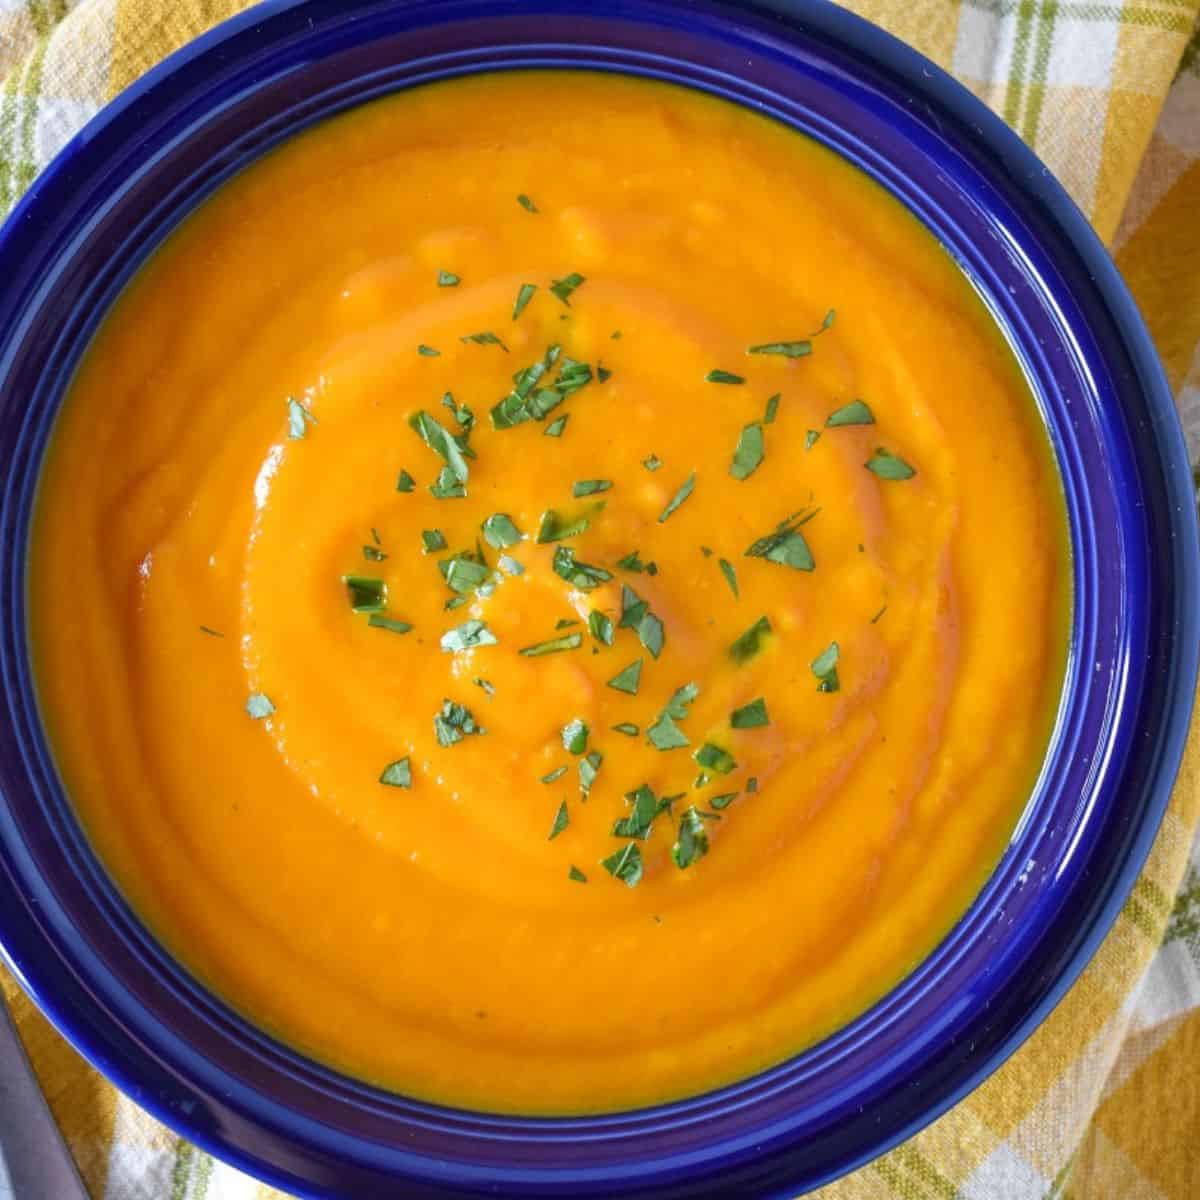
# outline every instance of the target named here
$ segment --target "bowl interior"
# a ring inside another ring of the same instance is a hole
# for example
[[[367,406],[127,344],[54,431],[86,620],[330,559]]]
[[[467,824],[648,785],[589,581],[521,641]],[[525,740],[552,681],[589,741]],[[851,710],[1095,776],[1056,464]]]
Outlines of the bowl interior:
[[[1023,1039],[1081,969],[1131,887],[1164,810],[1186,730],[1196,673],[1197,553],[1190,476],[1169,393],[1133,304],[1079,213],[1017,138],[932,65],[862,21],[818,1],[733,9],[719,3],[654,0],[597,8],[580,0],[436,0],[403,4],[283,0],[257,8],[172,57],[91,124],[37,183],[0,236],[0,268],[9,285],[0,299],[0,510],[7,546],[0,577],[0,661],[9,734],[0,748],[0,937],[8,960],[48,1014],[88,1057],[149,1109],[218,1153],[292,1190],[376,1194],[405,1180],[405,1195],[702,1195],[798,1191],[848,1169],[905,1136],[974,1086]],[[475,71],[572,67],[646,75],[699,88],[767,113],[822,141],[875,177],[916,213],[955,256],[1006,332],[1032,383],[1059,463],[1072,534],[1075,607],[1063,704],[1043,773],[1006,854],[976,902],[932,955],[890,994],[843,1030],[780,1066],[721,1091],[659,1108],[585,1119],[527,1120],[455,1112],[383,1093],[303,1059],[250,1026],[187,976],[144,931],[91,854],[59,784],[38,719],[25,637],[25,554],[38,468],[58,403],[87,342],[121,287],[180,219],[225,179],[300,127],[394,89]]]

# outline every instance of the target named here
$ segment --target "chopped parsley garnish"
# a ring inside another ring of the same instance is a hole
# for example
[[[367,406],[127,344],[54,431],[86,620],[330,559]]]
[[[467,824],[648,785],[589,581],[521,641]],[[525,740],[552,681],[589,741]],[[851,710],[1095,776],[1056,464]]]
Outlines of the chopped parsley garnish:
[[[369,577],[347,575],[342,577],[349,596],[351,608],[356,612],[374,613],[381,612],[386,608],[387,591],[385,582],[381,579]]]
[[[493,427],[499,431],[532,420],[542,420],[557,406],[591,381],[592,371],[589,365],[562,355],[561,346],[552,343],[541,359],[518,371],[512,377],[514,386],[510,393],[495,405],[490,412]],[[551,383],[544,378],[557,363],[559,367],[557,378]]]
[[[734,566],[727,560],[723,557],[719,559],[719,566],[731,590],[736,598],[740,598],[738,583]]]
[[[567,773],[568,769],[567,765],[562,765],[541,777],[540,782],[544,784],[551,784]]]
[[[616,566],[621,569],[627,570],[636,573],[646,573],[652,576],[656,576],[658,568],[655,562],[643,562],[637,550],[634,550],[617,561]]]
[[[570,295],[586,281],[584,276],[576,272],[573,272],[564,277],[553,281],[549,289],[553,295],[566,305],[570,306]]]
[[[585,563],[576,559],[574,550],[570,547],[561,545],[555,548],[552,563],[554,572],[565,581],[582,590],[589,591],[601,584],[609,581],[613,578],[610,572],[600,567]]]
[[[647,739],[657,750],[664,751],[688,746],[690,742],[674,722],[686,719],[691,704],[699,694],[699,687],[694,683],[690,682],[677,689],[655,721],[647,730]]]
[[[805,441],[805,450],[807,451],[811,449],[819,439],[821,435],[819,431],[810,429],[806,432]]]
[[[879,448],[875,451],[870,460],[864,465],[880,479],[888,481],[902,481],[912,478],[916,473],[915,469],[901,458],[892,454],[883,448]]]
[[[657,471],[663,465],[662,461],[655,454],[651,454],[646,458],[642,460],[642,464],[646,470],[653,472]]]
[[[818,336],[833,326],[836,315],[836,310],[830,308],[827,312],[819,329],[809,336],[815,337]]]
[[[410,427],[421,437],[423,441],[443,459],[454,480],[461,484],[465,484],[468,478],[469,470],[459,440],[447,430],[432,416],[422,409],[409,418]]]
[[[501,571],[510,576],[515,577],[524,574],[525,568],[516,558],[506,554],[502,554],[498,557],[497,564]]]
[[[730,385],[740,385],[745,383],[745,377],[720,369],[712,369],[704,377],[706,382]]]
[[[561,729],[561,739],[563,747],[570,753],[577,756],[583,755],[587,748],[589,729],[587,723],[580,718],[574,718]]]
[[[456,653],[480,647],[498,644],[498,640],[483,621],[472,619],[448,631],[442,637],[440,643],[442,651]]]
[[[587,877],[580,869],[573,865],[570,865],[568,875],[569,880],[581,883],[587,883]]]
[[[812,353],[812,342],[807,339],[796,339],[797,340],[771,342],[747,347],[747,353],[754,355],[774,355],[795,358],[807,356]]]
[[[701,818],[694,806],[689,806],[681,815],[677,839],[672,848],[672,858],[679,870],[686,869],[706,855],[709,848],[709,839]]]
[[[441,352],[435,348],[423,343],[418,345],[417,350],[418,355],[425,357],[439,357]]]
[[[637,695],[639,690],[641,674],[644,660],[640,658],[626,667],[607,682],[607,686],[630,695]]]
[[[447,548],[447,543],[443,534],[439,529],[433,529],[431,530],[423,530],[421,535],[422,539],[424,552],[429,553],[436,552]]]
[[[724,809],[735,800],[740,793],[736,791],[732,792],[710,796],[709,803],[712,808],[719,811]]]
[[[525,647],[519,650],[519,655],[527,657],[538,657],[553,653],[577,649],[582,644],[582,635],[579,631]]]
[[[530,301],[537,290],[537,285],[529,283],[522,283],[517,294],[512,313],[512,320],[516,321]]]
[[[872,412],[868,405],[860,399],[856,399],[830,413],[825,422],[826,427],[833,427],[867,425],[875,424],[875,420]]]
[[[811,669],[818,680],[817,691],[824,693],[832,693],[838,691],[840,686],[837,670],[837,666],[839,659],[839,646],[835,640],[819,655],[811,662]]]
[[[620,628],[637,628],[649,610],[649,603],[638,596],[636,592],[627,585],[622,584],[621,613],[618,624]]]
[[[625,800],[631,807],[631,812],[614,823],[612,834],[617,837],[645,840],[648,836],[655,818],[669,807],[669,801],[660,801],[649,784],[643,784],[625,796]]]
[[[477,724],[471,712],[464,706],[453,702],[448,699],[444,699],[440,712],[433,718],[434,732],[439,745],[443,747],[449,747],[461,741],[467,736],[483,734],[485,730]]]
[[[651,612],[647,612],[642,618],[637,627],[637,635],[642,645],[647,649],[654,659],[659,659],[665,640],[663,623],[658,616]]]
[[[763,431],[761,423],[755,422],[745,426],[740,433],[729,470],[730,475],[740,481],[749,477],[762,462],[765,456]]]
[[[870,623],[873,625],[878,622],[880,618],[884,615],[887,609],[887,604],[884,604],[870,620]]]
[[[458,285],[460,281],[460,277],[456,274],[443,270],[439,270],[437,278],[437,286],[442,287],[453,287]]]
[[[519,543],[522,539],[522,535],[510,517],[503,513],[497,513],[488,517],[482,524],[481,528],[484,539],[489,545],[496,549],[505,549]]]
[[[548,836],[548,840],[553,840],[569,826],[569,815],[566,801],[564,799],[560,804],[554,819],[550,832]]]
[[[588,618],[588,627],[593,638],[605,645],[612,646],[614,639],[614,629],[612,619],[605,614],[597,610],[590,610]]]
[[[484,678],[476,677],[471,680],[474,685],[480,687],[490,699],[495,693],[495,687],[491,682]]]
[[[411,493],[414,489],[415,485],[415,481],[408,471],[402,469],[399,475],[396,486],[397,491],[403,493]]]
[[[579,624],[578,620],[563,618],[555,622],[555,629],[558,630],[571,627]]]
[[[598,360],[596,370],[596,378],[599,383],[605,383],[608,379],[612,377],[613,372],[609,369],[604,367]]]
[[[569,420],[569,414],[565,414],[560,416],[546,426],[543,432],[545,436],[557,438],[561,436]]]
[[[470,343],[484,346],[495,345],[500,347],[506,354],[510,351],[504,342],[492,331],[482,331],[461,336],[459,340],[464,343]]]
[[[575,536],[586,531],[590,524],[590,515],[582,514],[569,520],[553,509],[548,509],[542,516],[536,539],[538,543],[543,544]]]
[[[748,794],[756,794],[758,790],[758,781],[757,777],[752,777],[747,781],[746,790]]]
[[[639,726],[630,722],[622,722],[610,727],[615,731],[627,736],[634,737],[638,736],[640,732]]]
[[[303,439],[306,435],[308,424],[317,424],[317,419],[309,412],[307,408],[290,396],[287,400],[288,430],[288,438],[294,440]]]
[[[631,887],[635,887],[642,880],[643,866],[641,855],[636,842],[630,841],[624,848],[602,860],[601,865],[616,879]]]
[[[538,213],[539,211],[534,202],[527,194],[518,194],[517,201],[525,210],[531,213]]]
[[[267,695],[260,693],[252,693],[246,701],[245,710],[252,719],[259,720],[270,716],[276,711],[274,705]]]
[[[730,753],[722,748],[710,742],[706,742],[692,755],[698,765],[707,771],[713,771],[723,775],[728,774],[737,766],[736,761]]]
[[[730,645],[729,652],[734,661],[740,664],[747,661],[761,651],[764,638],[771,634],[772,628],[767,617],[762,616]]]
[[[580,759],[578,766],[579,776],[579,783],[582,799],[586,801],[603,761],[603,756],[599,751],[593,750]]]
[[[757,540],[744,552],[746,557],[756,557],[801,571],[813,571],[815,563],[809,547],[799,528],[817,514],[815,510],[802,514],[795,514],[781,522],[774,532]]]
[[[219,638],[223,638],[224,634],[203,624],[199,625],[200,631],[211,637]]]
[[[398,634],[408,633],[413,627],[411,623],[396,619],[387,617],[379,613],[372,613],[368,618],[368,625]]]
[[[436,481],[428,487],[430,492],[436,499],[465,498],[466,494],[465,485],[457,478],[453,469],[449,466],[444,466],[439,473]]]
[[[663,523],[690,497],[695,487],[696,473],[692,472],[678,490],[658,518],[658,523]]]
[[[474,425],[474,414],[468,406],[458,404],[451,392],[446,392],[442,398],[441,404],[449,410],[459,424],[463,435],[469,434]],[[466,444],[465,437],[458,437],[458,442],[466,457],[474,457],[473,453]]]
[[[593,479],[577,481],[573,484],[572,493],[575,498],[581,498],[594,494],[608,491],[613,485],[611,480]]]
[[[735,729],[743,729],[767,726],[770,722],[764,698],[760,697],[747,705],[737,708],[730,714],[730,726]]]
[[[487,565],[471,552],[464,552],[439,561],[438,565],[447,585],[457,594],[466,595],[477,588],[486,581],[490,573]]]
[[[365,559],[369,561],[379,562],[386,561],[389,556],[377,546],[368,544],[362,546],[362,552]]]
[[[409,756],[389,764],[385,767],[379,778],[379,782],[384,785],[403,788],[411,788],[412,784],[411,766]]]

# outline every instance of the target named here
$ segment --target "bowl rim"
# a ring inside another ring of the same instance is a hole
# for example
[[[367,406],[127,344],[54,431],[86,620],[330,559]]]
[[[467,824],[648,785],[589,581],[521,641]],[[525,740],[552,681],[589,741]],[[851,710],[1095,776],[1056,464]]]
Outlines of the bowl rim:
[[[1200,571],[1191,472],[1170,393],[1148,333],[1114,264],[1073,202],[1019,138],[958,83],[911,48],[845,10],[811,0],[743,5],[742,13],[782,21],[781,37],[798,22],[835,42],[849,44],[913,88],[929,105],[977,129],[980,140],[1022,176],[1024,190],[1039,202],[1091,271],[1098,297],[1125,337],[1141,390],[1159,422],[1155,437],[1173,510],[1176,598],[1174,639],[1181,652],[1169,688],[1177,700],[1164,724],[1152,798],[1120,871],[1105,883],[1107,896],[1089,930],[1042,999],[974,1071],[939,1099],[833,1174],[856,1167],[908,1137],[961,1099],[1006,1059],[1060,999],[1106,935],[1145,860],[1167,804],[1189,727],[1200,647]],[[47,189],[70,172],[72,157],[100,134],[123,121],[161,87],[167,87],[181,68],[220,55],[231,39],[283,15],[322,8],[320,0],[268,0],[209,31],[159,64],[106,107],[74,138],[27,193],[0,232],[0,246],[13,241]],[[219,1156],[281,1186],[295,1188],[297,1180],[277,1172],[222,1138],[197,1129],[185,1116],[144,1093],[139,1064],[115,1063],[40,983],[39,963],[10,960],[15,973],[49,1018],[78,1050],[161,1120]],[[681,0],[634,1],[617,7],[634,15],[651,8],[736,17],[738,10],[718,1],[689,4]],[[514,1],[492,6],[525,12],[538,9],[570,10],[572,3]],[[381,7],[375,0],[352,0],[339,8],[368,15]],[[457,6],[451,2],[408,5],[433,12]]]

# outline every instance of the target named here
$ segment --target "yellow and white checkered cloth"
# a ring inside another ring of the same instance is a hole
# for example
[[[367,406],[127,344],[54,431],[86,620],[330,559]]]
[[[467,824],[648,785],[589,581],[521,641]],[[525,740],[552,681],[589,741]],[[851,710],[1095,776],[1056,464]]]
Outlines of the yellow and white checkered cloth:
[[[1194,736],[1173,801],[1146,868],[1113,931],[1082,978],[1026,1046],[969,1098],[908,1143],[818,1194],[826,1200],[1196,1200],[1200,1195],[1200,846],[1194,838],[1200,813],[1200,734]],[[1049,165],[1112,247],[1149,323],[1178,397],[1195,463],[1200,450],[1200,0],[853,0],[852,6],[953,72],[1018,130]],[[247,3],[230,0],[0,0],[0,214],[5,212],[67,139],[109,99],[172,50]],[[82,1063],[0,971],[2,987],[53,1110],[93,1196],[115,1200],[266,1200],[277,1193],[212,1160],[159,1125]]]

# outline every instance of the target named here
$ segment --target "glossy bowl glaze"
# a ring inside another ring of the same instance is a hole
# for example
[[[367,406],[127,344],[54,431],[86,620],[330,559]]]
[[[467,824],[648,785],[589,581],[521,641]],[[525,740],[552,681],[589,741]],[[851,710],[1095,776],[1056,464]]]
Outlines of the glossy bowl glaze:
[[[4,679],[0,776],[0,943],[30,994],[77,1048],[138,1102],[207,1149],[286,1189],[311,1195],[571,1197],[789,1196],[861,1164],[931,1120],[993,1071],[1047,1013],[1094,952],[1136,877],[1164,811],[1189,722],[1199,646],[1197,531],[1190,473],[1172,401],[1146,331],[1109,258],[1063,191],[1013,134],[940,70],[880,31],[820,0],[735,7],[709,0],[410,0],[276,0],[222,26],[169,59],[105,109],[40,177],[0,234],[0,521],[0,667]],[[916,972],[860,1018],[808,1051],[742,1083],[674,1105],[585,1119],[529,1120],[452,1111],[381,1092],[308,1061],[257,1031],[194,981],[150,938],[89,851],[56,776],[36,709],[26,638],[25,559],[38,468],[57,406],[82,351],[117,292],[180,219],[224,180],[284,137],[334,112],[394,89],[474,71],[569,66],[657,77],[722,95],[796,126],[860,165],[919,215],[960,262],[1008,334],[1032,381],[1060,464],[1072,531],[1075,604],[1065,695],[1043,774],[1002,862],[970,910]]]

